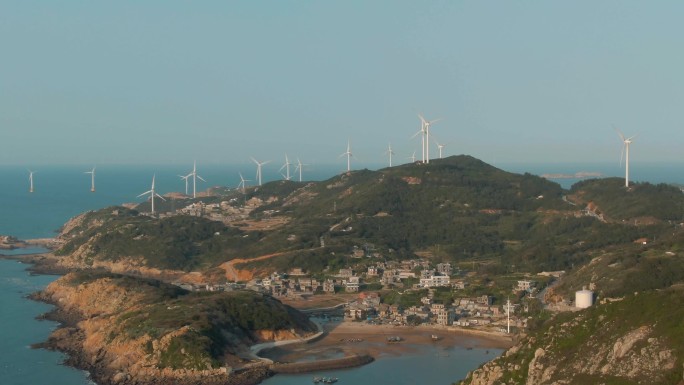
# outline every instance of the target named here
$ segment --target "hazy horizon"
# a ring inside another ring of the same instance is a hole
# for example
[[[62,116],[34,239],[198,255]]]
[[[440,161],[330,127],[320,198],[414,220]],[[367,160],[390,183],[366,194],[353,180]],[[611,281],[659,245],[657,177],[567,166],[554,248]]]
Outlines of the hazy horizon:
[[[348,139],[358,163],[380,164],[390,142],[397,162],[406,162],[414,150],[420,159],[420,138],[411,138],[419,128],[419,112],[429,119],[442,118],[430,129],[436,139],[445,144],[445,156],[466,153],[489,163],[618,162],[622,146],[613,124],[628,136],[639,134],[631,147],[631,163],[680,161],[684,134],[680,100],[684,100],[684,39],[679,22],[684,3],[672,1],[646,3],[634,1],[518,2],[405,1],[287,2],[120,2],[108,3],[73,1],[54,3],[26,1],[0,3],[0,41],[3,47],[3,69],[0,73],[0,121],[5,146],[0,154],[0,165],[188,163],[195,159],[203,164],[248,163],[250,158],[278,160],[286,154],[305,163],[339,164]],[[430,155],[437,158],[437,146],[433,141]]]

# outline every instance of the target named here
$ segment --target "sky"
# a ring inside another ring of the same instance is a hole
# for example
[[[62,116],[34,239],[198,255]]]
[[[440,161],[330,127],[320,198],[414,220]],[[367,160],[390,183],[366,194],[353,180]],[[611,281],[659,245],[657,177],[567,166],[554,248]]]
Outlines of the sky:
[[[354,165],[385,163],[388,143],[393,146],[395,164],[407,161],[414,150],[420,158],[419,113],[430,119],[441,119],[432,126],[433,139],[445,144],[444,155],[468,154],[489,162],[618,162],[622,145],[614,127],[635,138],[630,150],[632,162],[681,162],[684,139],[684,1],[352,1],[60,1],[0,1],[0,165],[71,164],[152,164],[201,162],[217,164],[249,162],[249,157],[280,162],[285,153],[306,163],[346,163],[340,156],[350,141]],[[437,145],[432,141],[430,153],[437,156]]]

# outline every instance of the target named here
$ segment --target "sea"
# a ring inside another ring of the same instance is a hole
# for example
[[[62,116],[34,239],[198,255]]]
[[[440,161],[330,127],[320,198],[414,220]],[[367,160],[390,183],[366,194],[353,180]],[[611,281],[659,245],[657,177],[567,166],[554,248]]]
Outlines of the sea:
[[[34,172],[34,193],[29,193],[28,169],[22,166],[0,165],[0,234],[27,239],[52,237],[68,219],[82,212],[125,203],[144,201],[138,195],[149,190],[153,175],[156,179],[156,189],[160,194],[185,191],[185,183],[178,175],[187,175],[193,169],[190,165],[98,165],[96,169],[96,192],[90,192],[90,175],[84,173],[92,169],[93,165],[54,165],[32,166]],[[64,357],[62,353],[30,348],[32,344],[43,342],[58,325],[49,321],[40,321],[35,318],[49,310],[51,306],[27,299],[28,294],[42,289],[58,277],[47,275],[31,275],[27,270],[28,266],[17,261],[0,259],[0,384],[25,385],[49,384],[72,385],[93,384],[85,372],[63,365]],[[318,374],[340,378],[340,383],[355,383],[409,385],[415,384],[446,385],[464,377],[466,373],[502,352],[498,350],[452,348],[447,355],[428,344],[404,355],[382,357],[373,363],[362,367]],[[597,172],[605,176],[624,176],[623,172],[617,163],[524,163],[494,164],[499,168],[513,172],[538,174],[574,174],[578,172]],[[239,172],[254,185],[255,169],[254,164],[206,165],[198,164],[198,173],[206,182],[198,181],[198,192],[213,186],[237,187],[240,181]],[[684,163],[666,163],[630,164],[631,180],[684,185]],[[339,174],[344,166],[339,164],[304,167],[302,179],[317,181],[324,180]],[[278,375],[265,381],[265,385],[283,385],[309,383],[314,374],[300,375]],[[264,167],[264,181],[283,179],[278,166],[271,164]],[[553,180],[567,189],[580,179],[564,178]],[[0,254],[42,252],[40,248],[10,251],[0,250]],[[369,170],[385,167],[381,165],[368,165]],[[295,181],[299,176],[292,171]]]

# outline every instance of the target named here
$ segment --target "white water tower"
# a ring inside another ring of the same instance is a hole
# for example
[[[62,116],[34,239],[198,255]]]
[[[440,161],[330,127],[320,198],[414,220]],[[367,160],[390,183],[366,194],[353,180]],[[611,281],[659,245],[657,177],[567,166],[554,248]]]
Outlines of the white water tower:
[[[584,290],[577,291],[575,295],[575,307],[583,309],[589,307],[593,305],[594,294],[592,290],[582,289]]]

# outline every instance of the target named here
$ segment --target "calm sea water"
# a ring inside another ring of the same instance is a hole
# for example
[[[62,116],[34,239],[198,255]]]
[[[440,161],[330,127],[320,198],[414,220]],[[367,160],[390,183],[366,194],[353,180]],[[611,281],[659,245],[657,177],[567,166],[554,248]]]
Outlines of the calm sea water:
[[[190,173],[192,165],[160,166],[97,166],[96,193],[90,193],[90,176],[85,174],[93,165],[76,166],[31,166],[36,172],[34,176],[35,193],[29,194],[28,172],[24,167],[0,166],[0,234],[8,234],[27,239],[53,236],[66,220],[84,211],[129,202],[141,202],[135,196],[149,189],[152,175],[156,173],[156,188],[161,194],[173,191],[184,191],[186,185],[177,175]],[[83,372],[60,365],[64,357],[59,353],[28,348],[30,344],[43,341],[55,327],[55,323],[34,320],[36,316],[48,310],[49,306],[26,299],[27,294],[41,289],[55,278],[54,276],[30,276],[25,270],[26,266],[13,261],[0,260],[0,341],[3,353],[0,357],[0,384],[26,385],[45,384],[76,385],[89,383],[87,377]],[[327,376],[337,376],[350,383],[395,384],[448,384],[464,376],[467,371],[492,358],[492,350],[487,356],[484,351],[475,349],[467,351],[456,348],[447,355],[429,350],[399,357],[387,357],[361,368],[323,374]],[[608,176],[623,176],[618,164],[496,164],[506,171],[538,173],[574,173],[580,171],[596,171]],[[245,178],[254,180],[254,164],[210,166],[198,165],[198,172],[207,182],[198,184],[198,192],[214,185],[236,187],[240,181],[238,172],[242,172]],[[638,181],[684,183],[684,164],[635,164],[631,165],[632,179]],[[305,167],[304,180],[324,180],[340,172],[343,167],[339,165],[313,166]],[[287,376],[281,375],[268,380],[267,385],[280,385],[310,383],[311,375]],[[279,166],[269,165],[264,167],[264,181],[280,179]],[[577,180],[563,179],[556,181],[566,188]]]

